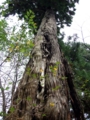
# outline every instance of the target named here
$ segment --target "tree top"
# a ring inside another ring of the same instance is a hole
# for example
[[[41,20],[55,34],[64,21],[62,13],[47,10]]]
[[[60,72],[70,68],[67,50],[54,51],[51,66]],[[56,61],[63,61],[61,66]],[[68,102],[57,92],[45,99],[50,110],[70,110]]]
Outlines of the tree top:
[[[5,17],[10,16],[8,15],[13,15],[17,13],[18,14],[20,18],[25,18],[25,13],[26,15],[27,11],[31,10],[35,13],[35,17],[34,21],[36,22],[37,26],[39,26],[44,15],[47,9],[53,9],[54,12],[55,10],[56,20],[58,25],[59,23],[60,27],[63,27],[64,24],[68,25],[66,26],[70,26],[70,25],[72,21],[72,18],[75,13],[75,4],[79,2],[79,0],[6,0],[3,5],[4,5],[3,8],[3,12]],[[6,6],[7,4],[7,8]]]

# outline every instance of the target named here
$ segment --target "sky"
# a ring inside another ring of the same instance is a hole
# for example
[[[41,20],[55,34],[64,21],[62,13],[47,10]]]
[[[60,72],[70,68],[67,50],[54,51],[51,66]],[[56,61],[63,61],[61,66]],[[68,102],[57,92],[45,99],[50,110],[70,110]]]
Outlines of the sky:
[[[76,13],[73,18],[73,21],[70,27],[66,27],[65,25],[65,28],[61,31],[65,32],[66,35],[65,40],[66,42],[67,40],[67,36],[73,35],[74,34],[78,34],[79,38],[78,41],[83,42],[90,44],[90,0],[81,0],[78,2],[80,3],[76,5]],[[0,5],[3,1],[5,0],[0,0]],[[15,18],[16,22],[18,22],[17,19],[16,20]],[[82,38],[83,35],[83,39]],[[82,40],[84,39],[84,41]]]
[[[70,35],[74,35],[72,34],[77,33],[79,37],[78,41],[83,42],[82,37],[83,34],[84,42],[90,44],[90,0],[80,0],[79,4],[76,5],[76,10],[77,8],[75,16],[73,17],[73,21],[71,26],[69,27],[65,27],[64,30],[61,31],[64,31],[67,36]],[[66,38],[65,41],[67,40]]]

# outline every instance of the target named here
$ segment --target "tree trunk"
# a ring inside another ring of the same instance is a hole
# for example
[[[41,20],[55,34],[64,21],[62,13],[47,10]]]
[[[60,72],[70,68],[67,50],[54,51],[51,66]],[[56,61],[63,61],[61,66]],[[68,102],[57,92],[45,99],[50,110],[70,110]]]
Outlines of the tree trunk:
[[[0,81],[0,85],[1,91],[2,101],[2,105],[3,117],[2,115],[3,120],[5,120],[6,110],[6,103],[5,92],[4,87],[3,89],[1,78]]]
[[[52,10],[48,10],[45,15],[42,21],[41,25],[35,38],[35,45],[33,50],[32,51],[32,56],[29,61],[26,67],[26,69],[22,79],[20,82],[16,92],[15,92],[11,106],[11,107],[6,118],[6,120],[71,120],[69,108],[69,90],[66,73],[67,73],[65,69],[66,69],[64,65],[63,59],[59,46],[57,38],[57,29],[55,17],[54,13]]]

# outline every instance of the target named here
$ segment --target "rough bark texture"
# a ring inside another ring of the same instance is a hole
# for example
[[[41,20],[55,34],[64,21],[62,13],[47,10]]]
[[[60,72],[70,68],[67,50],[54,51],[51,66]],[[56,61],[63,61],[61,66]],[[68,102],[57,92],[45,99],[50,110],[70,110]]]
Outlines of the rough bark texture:
[[[66,67],[68,67],[67,65],[65,68],[63,58],[61,52],[59,48],[57,37],[57,28],[54,13],[53,11],[48,10],[45,15],[43,19],[40,27],[36,36],[35,41],[35,46],[32,52],[32,57],[28,63],[26,67],[26,69],[22,79],[20,82],[16,92],[14,95],[13,100],[11,105],[11,109],[14,108],[12,112],[10,109],[6,119],[7,120],[71,120],[69,109],[69,89],[67,80],[68,74],[66,77],[67,72],[66,71]]]

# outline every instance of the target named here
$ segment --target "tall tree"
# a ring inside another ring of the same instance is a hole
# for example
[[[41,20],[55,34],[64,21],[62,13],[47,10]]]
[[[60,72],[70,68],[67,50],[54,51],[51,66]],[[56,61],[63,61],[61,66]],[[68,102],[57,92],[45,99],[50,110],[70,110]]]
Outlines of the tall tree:
[[[75,7],[75,3],[79,1],[77,0],[69,1],[65,0],[61,1],[57,0],[57,1],[53,0],[47,1],[49,0],[35,0],[31,1],[29,0],[23,1],[9,0],[8,2],[8,6],[4,12],[7,11],[6,15],[18,13],[20,17],[23,17],[28,10],[30,9],[35,12],[36,16],[35,20],[39,29],[38,30],[37,34],[34,41],[34,48],[31,53],[31,57],[26,67],[25,72],[14,95],[12,100],[10,109],[6,118],[6,120],[59,120],[71,120],[69,102],[71,101],[75,114],[75,119],[80,120],[84,120],[83,111],[79,100],[75,91],[74,86],[72,81],[73,77],[72,72],[67,62],[64,58],[59,46],[57,38],[57,27],[56,23],[59,23],[62,28],[64,24],[70,25],[72,17],[74,13]],[[44,13],[45,14],[44,19],[43,17]],[[42,17],[43,18],[42,23],[41,21]]]

